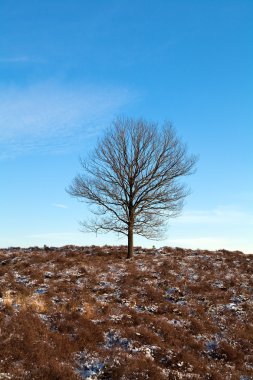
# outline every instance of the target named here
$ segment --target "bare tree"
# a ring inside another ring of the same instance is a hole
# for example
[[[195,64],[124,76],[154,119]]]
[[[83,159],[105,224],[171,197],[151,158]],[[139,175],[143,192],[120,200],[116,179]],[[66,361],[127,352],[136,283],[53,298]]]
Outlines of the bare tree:
[[[190,193],[185,185],[178,182],[181,177],[192,174],[196,161],[196,156],[188,155],[186,147],[178,138],[174,129],[170,124],[166,123],[159,129],[157,124],[147,122],[143,119],[117,118],[105,133],[103,138],[99,140],[96,147],[87,160],[81,160],[83,173],[76,176],[67,191],[71,195],[96,207],[92,211],[97,218],[82,223],[85,231],[102,232],[114,231],[128,236],[128,258],[133,257],[133,233],[152,239],[161,239],[166,229],[166,222],[168,218],[177,216],[181,211],[184,199]]]

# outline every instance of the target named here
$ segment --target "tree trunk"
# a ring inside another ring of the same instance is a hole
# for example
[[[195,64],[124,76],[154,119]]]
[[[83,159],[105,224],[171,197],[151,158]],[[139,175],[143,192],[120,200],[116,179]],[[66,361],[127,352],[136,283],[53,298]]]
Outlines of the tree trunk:
[[[129,224],[128,231],[128,249],[127,258],[129,259],[133,257],[133,225]]]

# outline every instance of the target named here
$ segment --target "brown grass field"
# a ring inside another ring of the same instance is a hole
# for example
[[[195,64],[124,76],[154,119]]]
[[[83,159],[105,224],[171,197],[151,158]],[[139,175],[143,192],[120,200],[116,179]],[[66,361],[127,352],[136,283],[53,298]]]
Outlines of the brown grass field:
[[[0,249],[0,379],[28,380],[33,379],[57,380],[104,379],[152,379],[156,380],[171,379],[249,380],[253,378],[253,255],[223,250],[213,252],[200,250],[186,250],[179,248],[143,249],[137,246],[134,259],[126,260],[126,247],[86,247],[67,246],[59,248]]]

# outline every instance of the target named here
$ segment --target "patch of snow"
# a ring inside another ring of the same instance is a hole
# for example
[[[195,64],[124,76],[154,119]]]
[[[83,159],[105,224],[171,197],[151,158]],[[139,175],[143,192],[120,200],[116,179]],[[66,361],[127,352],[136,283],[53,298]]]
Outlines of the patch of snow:
[[[242,295],[236,296],[236,295],[230,298],[232,299],[229,299],[233,302],[231,303],[238,304],[246,301],[246,298]]]
[[[186,302],[185,298],[183,294],[178,287],[172,287],[174,288],[169,288],[166,292],[165,298],[167,301],[181,305],[185,305],[186,303]]]
[[[186,324],[184,322],[179,320],[173,319],[171,320],[169,320],[168,323],[173,325],[175,326],[182,327]]]
[[[85,352],[80,352],[76,354],[76,360],[78,364],[77,372],[81,377],[82,379],[89,380],[94,380],[98,379],[98,376],[102,374],[105,364],[98,359],[94,357],[93,357]]]
[[[115,321],[121,321],[123,317],[123,315],[111,315],[109,318],[110,320]]]
[[[117,331],[113,330],[108,331],[110,332],[105,333],[105,348],[115,348],[117,347],[122,348],[126,350],[129,350],[131,346],[130,342],[125,338],[122,338]]]
[[[218,280],[214,282],[213,287],[220,289],[224,289],[225,291],[226,287],[223,282],[223,281]]]
[[[213,340],[206,342],[205,347],[205,348],[208,353],[216,351],[218,348],[218,342],[214,340]]]
[[[158,306],[156,305],[147,305],[149,306],[143,305],[136,305],[132,306],[132,308],[139,312],[144,312],[146,311],[150,313],[156,312],[158,310]]]
[[[21,275],[17,272],[14,272],[14,276],[16,280],[17,284],[18,283],[26,284],[29,283],[30,280],[28,276]]]
[[[227,310],[236,311],[236,312],[241,311],[242,311],[241,307],[239,306],[235,303],[228,303],[230,304],[226,304],[225,307]]]
[[[50,321],[49,317],[45,314],[43,314],[39,313],[38,315],[40,319],[44,322],[48,323]]]
[[[36,289],[34,292],[35,294],[39,294],[39,295],[47,293],[48,289],[48,287],[49,286],[45,285],[41,287]]]
[[[12,375],[8,373],[2,373],[4,372],[0,373],[0,379],[3,380],[8,380],[13,378],[13,376]]]
[[[52,272],[48,271],[44,273],[44,277],[49,279],[53,277],[54,275]]]

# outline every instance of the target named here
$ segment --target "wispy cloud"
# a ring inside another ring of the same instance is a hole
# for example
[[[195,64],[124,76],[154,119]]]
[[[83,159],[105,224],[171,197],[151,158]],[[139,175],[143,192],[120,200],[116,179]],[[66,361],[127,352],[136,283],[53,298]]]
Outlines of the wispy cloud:
[[[199,224],[204,225],[202,224],[229,225],[233,224],[243,225],[247,224],[248,225],[253,225],[253,216],[252,214],[239,209],[235,207],[227,206],[222,206],[215,209],[207,210],[193,210],[184,212],[178,219],[175,219],[174,223],[183,224]]]
[[[83,86],[67,86],[48,82],[41,84],[33,85],[29,87],[22,88],[14,87],[0,87],[0,135],[1,157],[5,157],[37,151],[62,151],[74,146],[82,140],[97,133],[102,123],[107,122],[117,113],[130,101],[132,96],[128,90],[124,88],[111,87]]]
[[[57,204],[53,204],[52,206],[63,209],[67,209],[69,207],[63,204],[61,204],[55,203]]]
[[[249,210],[241,208],[235,205],[224,205],[213,209],[185,211],[181,216],[173,220],[173,237],[166,241],[168,245],[187,247],[195,249],[197,248],[214,250],[222,248],[233,250],[241,250],[245,252],[252,253],[253,240],[252,239],[253,213]]]
[[[31,63],[38,62],[42,63],[44,61],[40,59],[27,56],[17,56],[15,57],[0,57],[0,63],[8,63],[12,64],[25,63]]]

